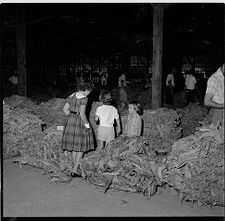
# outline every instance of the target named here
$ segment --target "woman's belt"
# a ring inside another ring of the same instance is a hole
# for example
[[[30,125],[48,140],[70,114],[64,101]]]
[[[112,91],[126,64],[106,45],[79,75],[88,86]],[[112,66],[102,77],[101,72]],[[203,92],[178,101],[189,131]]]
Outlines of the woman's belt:
[[[76,115],[80,115],[80,113],[72,111],[69,112]]]

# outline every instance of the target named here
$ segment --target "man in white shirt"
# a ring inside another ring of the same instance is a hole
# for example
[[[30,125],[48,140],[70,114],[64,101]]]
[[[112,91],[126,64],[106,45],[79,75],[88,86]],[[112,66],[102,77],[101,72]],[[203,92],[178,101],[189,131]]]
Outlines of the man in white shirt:
[[[192,75],[189,71],[185,76],[185,83],[187,94],[187,99],[188,103],[190,102],[194,102],[195,100],[195,86],[197,82],[197,81],[194,75]]]
[[[224,64],[208,79],[206,92],[204,100],[204,104],[207,106],[211,108],[209,114],[211,119],[213,123],[217,123],[219,121],[223,123],[224,123],[224,78],[225,68],[225,64]]]

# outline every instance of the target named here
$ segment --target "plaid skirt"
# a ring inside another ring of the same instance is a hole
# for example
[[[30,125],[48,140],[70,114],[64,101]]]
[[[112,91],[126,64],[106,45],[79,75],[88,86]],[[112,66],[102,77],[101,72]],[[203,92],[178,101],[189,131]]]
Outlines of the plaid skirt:
[[[93,137],[92,130],[85,127],[83,122],[80,116],[78,115],[73,114],[69,114],[66,121],[64,128],[62,142],[62,148],[63,150],[79,152],[85,152],[94,149],[94,142]]]

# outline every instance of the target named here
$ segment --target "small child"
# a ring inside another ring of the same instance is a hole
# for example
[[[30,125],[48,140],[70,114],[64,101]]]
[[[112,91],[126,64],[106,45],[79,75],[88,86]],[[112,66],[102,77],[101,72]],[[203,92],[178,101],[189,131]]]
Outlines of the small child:
[[[98,128],[98,136],[100,148],[104,148],[106,144],[115,138],[115,133],[113,125],[115,119],[117,122],[117,124],[119,128],[119,131],[121,131],[121,128],[119,119],[119,115],[117,109],[111,105],[112,99],[110,94],[108,91],[104,91],[100,97],[100,101],[103,105],[98,107],[96,110],[96,119],[95,117],[96,123],[99,119],[100,123],[100,124]]]
[[[141,135],[142,127],[142,120],[140,115],[142,114],[142,110],[141,105],[134,101],[130,101],[128,106],[129,108],[129,113],[126,125],[125,126],[125,135],[128,136],[139,136]]]

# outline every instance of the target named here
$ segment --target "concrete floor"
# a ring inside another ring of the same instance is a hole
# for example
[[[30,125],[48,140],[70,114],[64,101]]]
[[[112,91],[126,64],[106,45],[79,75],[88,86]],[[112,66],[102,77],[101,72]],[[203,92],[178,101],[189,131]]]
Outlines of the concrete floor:
[[[181,204],[179,199],[176,195],[172,195],[169,189],[162,189],[154,196],[149,200],[140,194],[132,193],[127,193],[111,189],[106,193],[104,193],[102,188],[87,183],[82,179],[74,179],[70,184],[50,184],[50,179],[45,175],[41,175],[41,170],[27,166],[20,168],[18,164],[14,164],[9,160],[3,160],[3,173],[4,177],[3,182],[3,217],[18,217],[25,216],[32,217],[69,216],[102,217],[125,216],[131,217],[152,216],[214,216],[218,218],[218,216],[224,216],[224,207],[215,207],[211,208],[207,207],[202,207],[185,202]]]

